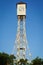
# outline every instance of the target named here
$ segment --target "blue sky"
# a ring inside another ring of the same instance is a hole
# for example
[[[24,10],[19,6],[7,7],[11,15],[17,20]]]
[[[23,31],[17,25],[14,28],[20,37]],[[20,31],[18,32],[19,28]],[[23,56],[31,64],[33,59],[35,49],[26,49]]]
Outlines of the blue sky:
[[[16,3],[22,1],[27,3],[27,10],[26,14],[27,12],[26,17],[26,31],[28,43],[28,45],[32,54],[32,58],[34,58],[38,56],[42,58],[43,58],[43,0],[0,0],[0,52],[5,52],[9,54],[11,54],[14,46],[14,44],[16,37],[17,30],[17,26],[18,20],[17,22],[16,8]],[[14,52],[15,54],[15,51]]]

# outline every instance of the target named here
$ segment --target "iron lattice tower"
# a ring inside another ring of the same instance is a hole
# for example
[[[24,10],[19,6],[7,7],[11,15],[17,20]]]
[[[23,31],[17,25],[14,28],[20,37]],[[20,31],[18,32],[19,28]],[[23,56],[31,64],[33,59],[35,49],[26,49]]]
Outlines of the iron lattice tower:
[[[16,39],[17,45],[17,58],[20,59],[22,58],[25,59],[26,49],[27,45],[26,32],[25,24],[26,14],[26,3],[21,2],[17,4],[17,11],[18,23],[17,35]]]
[[[19,16],[18,19],[18,24],[17,35],[16,40],[17,38],[17,56],[20,60],[21,58],[25,59],[25,56],[27,44],[26,34],[25,25],[25,16]],[[22,19],[21,20],[21,18],[22,18]]]
[[[26,55],[27,44],[26,31],[26,25],[25,27],[26,21],[25,23],[26,19],[26,12],[27,4],[23,2],[18,3],[16,4],[17,10],[17,16],[18,22],[17,33],[15,43],[16,44],[16,48],[14,49],[17,49],[17,60],[24,59],[25,59]],[[30,55],[31,55],[31,54],[30,53]]]

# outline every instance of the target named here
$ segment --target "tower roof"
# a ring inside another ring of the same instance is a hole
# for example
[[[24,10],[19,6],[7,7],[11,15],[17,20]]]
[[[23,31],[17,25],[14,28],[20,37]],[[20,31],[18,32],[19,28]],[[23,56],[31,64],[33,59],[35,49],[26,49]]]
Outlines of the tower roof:
[[[26,4],[26,9],[27,7],[27,3],[21,1],[17,3],[16,6],[16,8],[18,4]]]
[[[27,3],[21,1],[16,4],[25,4]]]

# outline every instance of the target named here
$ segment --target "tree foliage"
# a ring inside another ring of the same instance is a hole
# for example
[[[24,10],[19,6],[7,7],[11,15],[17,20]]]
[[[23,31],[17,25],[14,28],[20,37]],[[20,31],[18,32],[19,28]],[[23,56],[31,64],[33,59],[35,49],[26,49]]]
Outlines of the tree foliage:
[[[32,61],[32,65],[43,65],[43,59],[42,59],[38,57],[37,57],[33,60]]]
[[[16,57],[14,55],[10,55],[6,53],[0,53],[0,65],[14,65],[14,61],[13,63],[14,59],[16,60]],[[38,57],[37,57],[30,62],[32,63],[28,63],[28,60],[27,59],[23,60],[25,59],[20,59],[17,63],[16,61],[16,65],[43,65],[43,59]]]
[[[17,58],[13,55],[10,55],[6,53],[0,53],[0,65],[4,65],[11,64],[13,65],[13,59]]]

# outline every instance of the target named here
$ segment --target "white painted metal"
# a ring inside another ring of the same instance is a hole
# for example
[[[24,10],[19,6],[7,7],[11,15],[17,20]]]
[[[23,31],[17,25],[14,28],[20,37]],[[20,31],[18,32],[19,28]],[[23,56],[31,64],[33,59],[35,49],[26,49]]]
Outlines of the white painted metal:
[[[15,48],[17,52],[17,60],[24,59],[26,58],[26,50],[27,52],[31,50],[28,49],[28,42],[27,42],[27,37],[26,37],[26,26],[25,26],[26,23],[25,23],[25,19],[26,19],[26,4],[17,4],[17,17],[18,17],[18,27],[17,27],[17,35],[16,35],[16,40],[15,40]],[[31,56],[30,51],[28,55]],[[27,51],[27,49],[29,50]]]
[[[17,15],[26,15],[26,4],[18,4],[17,7]]]

